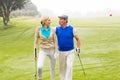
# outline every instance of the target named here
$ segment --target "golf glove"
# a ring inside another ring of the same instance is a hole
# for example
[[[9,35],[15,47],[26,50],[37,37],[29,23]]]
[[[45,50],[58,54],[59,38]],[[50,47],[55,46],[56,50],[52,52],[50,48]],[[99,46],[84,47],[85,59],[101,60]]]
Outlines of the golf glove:
[[[76,48],[76,53],[79,54],[80,52],[80,48]]]

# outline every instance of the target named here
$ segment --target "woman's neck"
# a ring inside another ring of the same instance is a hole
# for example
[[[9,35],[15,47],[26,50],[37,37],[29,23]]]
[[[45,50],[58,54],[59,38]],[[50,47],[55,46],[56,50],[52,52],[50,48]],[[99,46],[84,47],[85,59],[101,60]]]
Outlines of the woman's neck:
[[[43,26],[45,27],[43,28],[48,29],[48,26],[46,25]]]

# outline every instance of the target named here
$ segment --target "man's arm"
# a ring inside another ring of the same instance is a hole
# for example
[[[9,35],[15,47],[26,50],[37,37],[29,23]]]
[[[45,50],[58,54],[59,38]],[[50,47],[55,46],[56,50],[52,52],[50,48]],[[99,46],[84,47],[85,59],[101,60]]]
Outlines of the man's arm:
[[[78,53],[80,53],[80,39],[75,28],[73,26],[73,33],[75,38],[77,42],[77,46],[76,51]]]
[[[77,34],[74,36],[77,42],[77,48],[81,49],[80,48],[80,39],[78,35]]]

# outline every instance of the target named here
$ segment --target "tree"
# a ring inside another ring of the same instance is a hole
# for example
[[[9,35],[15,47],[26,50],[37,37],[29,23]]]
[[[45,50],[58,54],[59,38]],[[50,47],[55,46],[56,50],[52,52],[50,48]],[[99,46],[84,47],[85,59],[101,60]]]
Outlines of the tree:
[[[2,9],[0,5],[0,17],[2,17]]]
[[[0,6],[2,10],[2,14],[3,20],[4,25],[7,25],[10,20],[9,17],[11,12],[17,9],[22,9],[26,3],[27,3],[31,0],[0,0]]]
[[[38,11],[36,6],[31,2],[28,3],[24,5],[24,8],[20,9],[18,9],[14,11],[11,12],[10,18],[12,18],[20,16],[40,16],[40,12]]]

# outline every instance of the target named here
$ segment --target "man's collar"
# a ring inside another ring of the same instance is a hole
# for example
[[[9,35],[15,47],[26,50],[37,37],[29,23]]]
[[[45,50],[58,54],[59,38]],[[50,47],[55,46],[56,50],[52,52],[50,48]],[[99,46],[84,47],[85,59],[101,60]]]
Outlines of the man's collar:
[[[69,27],[69,24],[67,24],[64,28],[68,27]],[[62,29],[63,27],[61,25],[60,25],[59,25]]]

